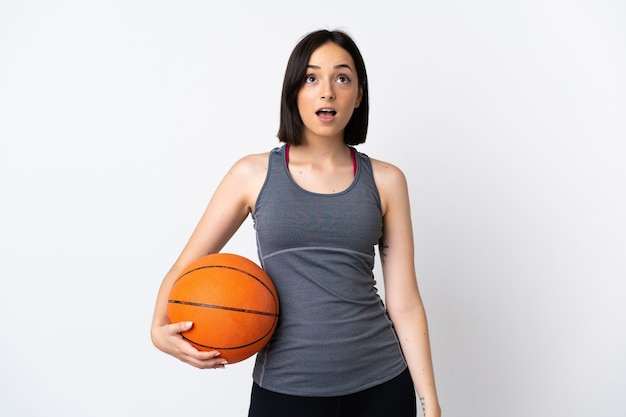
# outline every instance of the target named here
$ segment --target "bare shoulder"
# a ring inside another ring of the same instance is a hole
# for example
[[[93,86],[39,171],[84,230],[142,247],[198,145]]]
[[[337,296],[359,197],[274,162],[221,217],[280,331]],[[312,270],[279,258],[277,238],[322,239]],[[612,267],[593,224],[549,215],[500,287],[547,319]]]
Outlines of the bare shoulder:
[[[255,207],[256,200],[266,178],[268,168],[269,152],[264,153],[250,154],[245,156],[236,161],[226,175],[222,183],[227,195],[231,198],[237,195],[241,196],[241,201],[246,207],[247,212],[253,212]]]
[[[395,207],[399,205],[404,205],[408,198],[407,182],[403,171],[398,167],[391,163],[370,158],[372,165],[374,179],[380,196],[383,215],[386,215],[390,206]]]
[[[238,176],[241,175],[248,178],[260,176],[264,178],[267,171],[268,164],[269,152],[264,152],[266,153],[250,154],[245,156],[236,161],[228,174],[233,174]]]
[[[375,180],[379,188],[384,187],[390,187],[399,186],[404,187],[406,184],[406,178],[402,170],[394,164],[376,159],[370,158],[371,163]]]

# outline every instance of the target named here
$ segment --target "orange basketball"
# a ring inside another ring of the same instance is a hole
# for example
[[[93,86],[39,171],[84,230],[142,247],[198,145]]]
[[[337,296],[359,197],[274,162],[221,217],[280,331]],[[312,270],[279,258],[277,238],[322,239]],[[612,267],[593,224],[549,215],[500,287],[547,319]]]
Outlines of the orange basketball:
[[[259,351],[269,340],[273,334],[278,321],[279,305],[277,292],[273,283],[264,270],[251,260],[235,254],[219,253],[205,256],[190,264],[179,276],[170,290],[167,312],[170,323],[191,321],[195,324],[190,330],[180,334],[199,350],[209,351],[216,350],[231,364],[247,359]]]

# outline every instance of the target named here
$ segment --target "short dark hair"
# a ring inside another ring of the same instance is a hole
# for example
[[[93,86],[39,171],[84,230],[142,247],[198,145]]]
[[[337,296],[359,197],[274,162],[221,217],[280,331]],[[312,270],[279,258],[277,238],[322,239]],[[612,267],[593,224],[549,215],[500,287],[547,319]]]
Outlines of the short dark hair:
[[[355,64],[359,86],[362,90],[362,96],[359,106],[354,111],[344,131],[344,142],[349,145],[357,145],[365,142],[367,133],[369,109],[367,74],[362,56],[355,42],[347,33],[337,30],[318,30],[305,35],[298,43],[292,52],[288,62],[283,83],[280,112],[280,127],[277,135],[280,142],[295,145],[301,144],[303,140],[303,123],[298,111],[297,100],[298,94],[304,83],[310,57],[317,48],[328,42],[333,42],[347,51],[351,56]]]

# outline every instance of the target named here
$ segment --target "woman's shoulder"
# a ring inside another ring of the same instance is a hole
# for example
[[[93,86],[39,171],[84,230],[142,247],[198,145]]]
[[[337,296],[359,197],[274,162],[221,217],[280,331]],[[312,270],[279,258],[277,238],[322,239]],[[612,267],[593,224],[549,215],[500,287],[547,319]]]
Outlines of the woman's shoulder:
[[[404,173],[399,167],[389,162],[369,157],[370,160],[375,181],[382,186],[391,186],[395,184],[404,184],[406,180]]]
[[[258,174],[262,174],[264,175],[267,170],[270,152],[262,152],[264,153],[247,154],[236,161],[231,168],[230,173],[238,175],[248,176]]]
[[[381,208],[384,216],[386,215],[390,206],[403,205],[406,200],[408,189],[406,178],[402,170],[394,164],[388,162],[370,158],[374,178],[381,200]]]
[[[226,175],[222,182],[222,186],[225,191],[225,195],[232,196],[240,195],[249,211],[254,211],[254,205],[260,190],[266,178],[268,166],[268,161],[270,152],[263,152],[265,153],[250,154],[243,156],[234,163]]]

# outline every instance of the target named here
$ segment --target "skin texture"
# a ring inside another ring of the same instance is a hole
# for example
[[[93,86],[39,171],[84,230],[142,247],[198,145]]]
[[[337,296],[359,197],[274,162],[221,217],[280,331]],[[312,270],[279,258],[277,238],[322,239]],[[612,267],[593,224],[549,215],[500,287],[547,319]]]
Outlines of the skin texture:
[[[343,133],[354,109],[359,106],[362,95],[358,82],[353,60],[349,53],[337,45],[329,42],[319,47],[312,53],[304,83],[298,94],[298,110],[304,125],[304,144],[290,147],[289,171],[294,180],[301,188],[318,193],[337,193],[349,187],[353,180],[353,166],[349,148],[344,144]],[[426,417],[437,417],[441,414],[435,386],[426,316],[417,284],[414,262],[414,248],[407,182],[403,172],[394,165],[371,158],[376,185],[381,198],[383,221],[383,235],[379,245],[385,290],[385,304],[398,336]],[[173,282],[186,265],[206,254],[219,252],[254,209],[255,202],[266,176],[269,152],[245,156],[236,162],[221,181],[191,236],[174,264],[164,278],[157,297],[151,334],[154,345],[159,349],[193,366],[204,369],[225,367],[225,361],[220,358],[218,352],[200,352],[181,338],[180,333],[190,328],[191,323],[168,323],[166,312],[168,292]],[[319,109],[332,110],[320,114]]]

